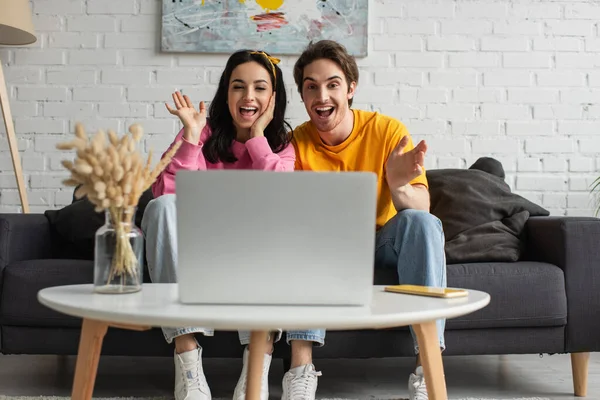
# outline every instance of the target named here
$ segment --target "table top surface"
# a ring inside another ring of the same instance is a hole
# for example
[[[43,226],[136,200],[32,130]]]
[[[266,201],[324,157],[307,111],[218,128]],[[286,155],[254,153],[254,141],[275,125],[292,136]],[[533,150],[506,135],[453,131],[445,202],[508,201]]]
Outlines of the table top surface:
[[[491,297],[485,292],[470,290],[468,297],[446,299],[384,292],[384,286],[374,286],[371,305],[367,307],[337,306],[233,305],[189,305],[178,302],[178,284],[144,284],[141,292],[126,294],[101,294],[93,292],[93,284],[50,287],[38,292],[38,299],[43,305],[67,315],[121,324],[148,326],[203,326],[221,330],[238,330],[303,329],[320,328],[333,330],[389,328],[416,324],[443,318],[452,318],[471,313],[486,306]]]

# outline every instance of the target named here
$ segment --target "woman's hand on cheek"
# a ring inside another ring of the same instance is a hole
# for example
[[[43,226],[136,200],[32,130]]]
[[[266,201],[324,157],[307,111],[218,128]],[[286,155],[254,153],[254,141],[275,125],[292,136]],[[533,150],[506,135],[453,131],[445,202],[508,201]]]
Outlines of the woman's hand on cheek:
[[[275,103],[275,92],[271,97],[268,105],[264,112],[259,116],[252,126],[250,130],[250,135],[252,138],[262,136],[264,136],[264,131],[268,125],[272,120],[274,115]]]

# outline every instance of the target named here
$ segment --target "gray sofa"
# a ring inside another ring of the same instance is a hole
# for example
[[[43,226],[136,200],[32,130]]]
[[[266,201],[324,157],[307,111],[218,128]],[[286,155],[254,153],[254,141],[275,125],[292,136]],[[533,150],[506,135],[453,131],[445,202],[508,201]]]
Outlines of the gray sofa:
[[[588,353],[600,350],[600,219],[588,217],[529,217],[520,235],[523,250],[516,262],[484,262],[450,263],[447,268],[449,286],[483,290],[491,295],[491,304],[479,311],[447,322],[445,355],[569,353]],[[52,286],[92,282],[93,262],[89,253],[78,253],[75,243],[82,235],[76,232],[71,235],[70,242],[57,239],[56,218],[50,218],[48,214],[0,214],[0,349],[3,354],[45,354],[68,355],[77,354],[80,320],[50,310],[38,303],[36,295],[40,289]],[[328,332],[325,347],[315,349],[315,358],[360,358],[413,356],[411,335],[406,327],[401,329]],[[108,355],[153,356],[172,356],[173,348],[166,344],[159,329],[142,332],[110,329],[105,339],[102,353]],[[213,338],[198,337],[199,343],[205,347],[204,357],[241,357],[242,350],[235,332],[217,332]],[[397,283],[395,272],[375,268],[374,284]],[[578,375],[587,376],[585,357],[573,357]],[[289,348],[281,341],[276,347],[275,357],[289,358]]]

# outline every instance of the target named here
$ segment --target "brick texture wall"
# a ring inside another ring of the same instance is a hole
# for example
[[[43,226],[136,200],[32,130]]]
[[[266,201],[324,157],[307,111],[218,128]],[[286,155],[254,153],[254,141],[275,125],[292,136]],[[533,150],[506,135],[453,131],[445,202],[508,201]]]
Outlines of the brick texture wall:
[[[417,140],[428,140],[427,168],[466,168],[480,156],[492,156],[503,162],[509,184],[518,193],[550,209],[553,215],[591,215],[593,203],[588,189],[600,169],[600,6],[596,1],[562,1],[370,0],[369,56],[358,61],[361,72],[355,106],[385,113],[403,121]],[[71,137],[75,121],[82,121],[89,130],[112,128],[122,132],[133,122],[142,123],[145,129],[144,153],[152,148],[158,157],[179,129],[178,120],[167,113],[164,104],[175,89],[183,89],[195,102],[211,99],[227,55],[210,54],[168,54],[159,52],[161,5],[159,0],[32,0],[38,43],[26,48],[0,48],[31,206],[37,212],[70,203],[71,191],[62,187],[61,180],[66,176],[59,161],[69,155],[56,151],[55,144]],[[0,212],[19,211],[20,207],[5,135],[0,127]],[[294,85],[291,70],[295,57],[282,57],[282,65],[290,95],[289,119],[294,127],[307,117]]]

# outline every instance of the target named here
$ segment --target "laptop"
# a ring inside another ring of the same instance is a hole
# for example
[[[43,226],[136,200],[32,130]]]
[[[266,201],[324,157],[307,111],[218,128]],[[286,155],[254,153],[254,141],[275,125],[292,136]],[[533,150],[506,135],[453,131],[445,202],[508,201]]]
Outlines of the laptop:
[[[374,253],[376,218],[376,177],[374,173],[362,172],[277,172],[238,170],[184,171],[176,174],[177,239],[178,243],[178,286],[180,302],[190,304],[218,304],[363,306],[370,305],[373,285]]]

